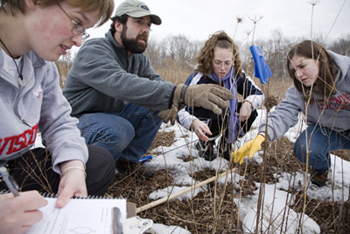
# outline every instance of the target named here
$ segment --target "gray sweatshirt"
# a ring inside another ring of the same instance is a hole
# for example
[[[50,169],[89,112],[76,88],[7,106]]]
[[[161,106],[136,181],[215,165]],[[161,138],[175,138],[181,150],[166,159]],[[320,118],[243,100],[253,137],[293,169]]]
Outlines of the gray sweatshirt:
[[[132,103],[155,110],[164,110],[169,108],[171,101],[172,93],[175,86],[171,82],[166,82],[157,74],[151,66],[149,61],[144,54],[132,54],[128,56],[125,48],[117,44],[110,30],[103,38],[91,39],[85,42],[79,51],[72,67],[69,72],[64,89],[64,95],[68,100],[72,107],[72,116],[78,116],[84,113],[101,112],[114,112],[123,109],[126,104]]]
[[[318,124],[325,127],[330,128],[338,132],[342,132],[350,129],[350,58],[328,51],[334,59],[335,63],[340,67],[340,74],[336,81],[336,87],[337,93],[329,98],[327,106],[320,103],[324,103],[323,99],[314,95],[314,98],[318,100],[317,102],[310,103],[307,109],[307,124]],[[298,116],[299,112],[306,113],[305,106],[305,102],[299,92],[293,84],[286,92],[286,96],[276,108],[275,111],[271,112],[268,118],[268,135],[270,140],[275,140],[282,137],[288,130],[298,122]],[[263,121],[259,128],[259,132],[265,130],[266,123]]]
[[[23,55],[24,65],[22,74],[25,82],[25,86],[18,85],[17,74],[13,76],[10,70],[12,65],[12,61],[5,58],[4,52],[0,48],[0,109],[1,113],[0,122],[0,165],[4,165],[7,161],[15,159],[30,149],[35,142],[39,130],[42,137],[53,156],[53,170],[60,173],[59,163],[71,160],[80,160],[85,164],[88,158],[88,153],[84,138],[80,137],[80,132],[76,125],[78,121],[70,116],[71,109],[69,104],[62,94],[62,91],[59,85],[59,77],[57,69],[54,63],[45,61],[38,56],[35,52],[31,51]]]

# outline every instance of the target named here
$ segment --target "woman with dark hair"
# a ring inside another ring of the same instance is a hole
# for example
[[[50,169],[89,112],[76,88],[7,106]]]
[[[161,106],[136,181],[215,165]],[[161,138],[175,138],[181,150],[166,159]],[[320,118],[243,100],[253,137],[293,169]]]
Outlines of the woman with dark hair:
[[[200,107],[186,108],[179,111],[178,116],[179,123],[186,128],[194,131],[200,140],[195,146],[199,151],[199,155],[210,161],[216,158],[216,154],[221,156],[230,161],[230,152],[232,144],[240,135],[244,135],[250,128],[257,115],[256,108],[261,105],[264,99],[264,95],[251,79],[245,73],[242,69],[238,46],[234,42],[225,32],[219,31],[209,37],[196,59],[198,64],[195,72],[188,77],[185,83],[186,85],[207,84],[215,84],[223,86],[232,92],[234,98],[230,100],[229,108],[223,110],[221,115],[217,115],[211,111]],[[215,140],[222,134],[217,154],[214,153]],[[237,101],[237,93],[241,94],[245,100],[242,103]]]
[[[293,80],[293,85],[287,90],[285,99],[277,106],[276,110],[270,113],[268,120],[267,132],[265,132],[265,121],[259,126],[259,133],[256,138],[246,143],[238,150],[233,153],[234,161],[242,163],[244,158],[248,153],[250,158],[261,148],[261,144],[266,137],[270,140],[274,140],[280,138],[293,126],[298,122],[298,116],[301,111],[306,117],[307,126],[306,130],[302,132],[294,145],[294,154],[301,162],[306,163],[308,157],[308,164],[312,167],[311,182],[319,186],[324,186],[328,178],[328,171],[331,165],[330,151],[341,149],[350,149],[350,58],[327,50],[319,44],[313,41],[305,40],[292,48],[289,52],[287,58],[287,67],[290,76]]]

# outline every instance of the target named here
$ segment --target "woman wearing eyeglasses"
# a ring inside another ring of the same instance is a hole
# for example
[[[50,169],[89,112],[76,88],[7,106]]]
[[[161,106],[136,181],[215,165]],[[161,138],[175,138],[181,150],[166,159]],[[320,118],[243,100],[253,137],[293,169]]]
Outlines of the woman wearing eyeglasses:
[[[46,204],[46,200],[37,192],[58,193],[56,206],[60,208],[66,205],[70,198],[75,196],[104,195],[114,176],[114,160],[107,150],[94,146],[86,146],[85,142],[76,126],[77,120],[70,116],[71,109],[69,104],[63,96],[59,84],[59,77],[57,69],[53,61],[57,61],[61,55],[65,55],[70,48],[81,45],[83,40],[88,37],[85,29],[95,26],[100,26],[109,19],[113,11],[114,5],[113,0],[56,0],[0,0],[0,127],[0,166],[6,166],[10,173],[18,183],[21,192],[15,197],[10,193],[0,195],[0,233],[25,233],[35,223],[42,219],[42,214],[38,209]],[[37,135],[40,131],[45,148],[33,148]],[[0,184],[0,191],[7,189],[6,184],[1,179]]]
[[[242,69],[238,46],[234,42],[225,32],[220,31],[212,35],[205,43],[196,59],[198,64],[195,72],[189,76],[185,83],[186,85],[205,84],[215,84],[220,85],[230,90],[234,97],[230,102],[228,109],[223,110],[221,115],[217,115],[211,111],[200,107],[190,108],[186,107],[178,112],[178,119],[180,124],[186,128],[194,131],[200,140],[195,146],[199,151],[199,156],[209,161],[214,160],[217,155],[221,156],[230,161],[230,152],[232,144],[240,135],[244,135],[250,128],[257,115],[256,108],[261,105],[264,99],[263,93],[245,73]],[[217,153],[214,153],[215,140],[222,134]],[[237,100],[237,92],[243,96],[244,101],[239,103]]]

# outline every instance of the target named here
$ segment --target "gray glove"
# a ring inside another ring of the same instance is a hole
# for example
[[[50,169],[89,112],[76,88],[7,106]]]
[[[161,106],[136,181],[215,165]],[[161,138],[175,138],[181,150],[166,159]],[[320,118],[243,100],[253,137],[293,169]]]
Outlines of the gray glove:
[[[161,111],[158,115],[159,118],[164,120],[162,122],[166,123],[170,120],[172,125],[174,125],[176,120],[178,109],[180,109],[186,105],[191,107],[195,106],[204,108],[210,110],[219,115],[222,113],[222,109],[227,108],[229,104],[227,101],[233,98],[233,94],[227,89],[218,85],[212,84],[207,84],[193,85],[188,87],[183,84],[181,84],[176,87],[174,94],[173,103],[172,108],[167,110]]]
[[[174,93],[173,104],[177,106],[179,110],[185,105],[192,107],[196,106],[197,107],[201,107],[212,111],[219,116],[222,112],[222,109],[227,108],[230,104],[226,101],[233,98],[233,94],[227,89],[221,86],[214,84],[201,84],[188,86],[188,87],[183,84],[179,84],[176,88]]]
[[[178,109],[176,105],[175,107],[174,103],[171,108],[171,109],[164,110],[159,113],[158,116],[161,119],[163,119],[163,122],[166,123],[170,120],[171,121],[171,125],[174,125],[176,120]]]

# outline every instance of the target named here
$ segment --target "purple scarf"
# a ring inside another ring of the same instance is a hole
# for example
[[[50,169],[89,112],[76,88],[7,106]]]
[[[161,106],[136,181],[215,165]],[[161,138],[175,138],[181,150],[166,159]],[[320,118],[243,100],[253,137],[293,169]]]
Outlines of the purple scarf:
[[[233,66],[224,78],[220,78],[213,72],[212,71],[211,75],[216,82],[220,84],[224,83],[224,87],[231,91],[234,97],[234,98],[229,101],[230,116],[229,123],[229,129],[227,143],[231,143],[236,140],[238,131],[236,127],[238,120],[237,116],[235,115],[236,105],[236,83],[234,78],[235,68]]]

